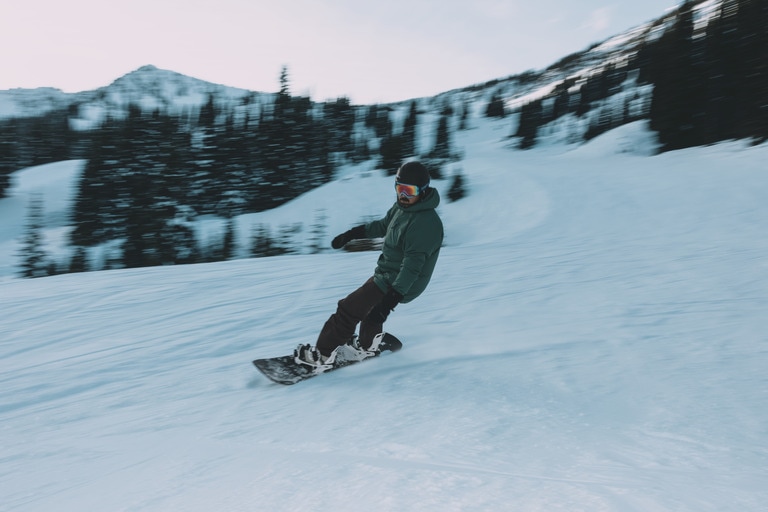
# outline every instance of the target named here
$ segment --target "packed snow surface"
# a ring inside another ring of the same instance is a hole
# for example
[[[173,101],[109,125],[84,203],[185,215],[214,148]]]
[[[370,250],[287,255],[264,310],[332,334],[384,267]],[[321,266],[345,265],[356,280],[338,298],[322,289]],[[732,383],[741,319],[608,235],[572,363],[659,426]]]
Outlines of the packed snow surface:
[[[458,135],[469,196],[453,204],[446,201],[448,181],[439,182],[447,240],[431,285],[422,297],[396,309],[386,327],[404,341],[404,350],[293,386],[273,385],[252,367],[251,359],[286,354],[299,342],[312,342],[337,301],[371,275],[377,254],[336,252],[174,267],[94,272],[30,280],[5,277],[0,284],[0,509],[11,511],[407,511],[564,511],[711,512],[765,510],[768,494],[768,147],[735,142],[648,157],[652,138],[641,123],[624,127],[578,148],[559,146],[521,152],[506,148],[507,123],[488,122]],[[260,218],[278,222],[309,220],[320,206],[328,213],[329,237],[368,216],[383,213],[395,198],[390,179],[374,171],[349,174]],[[57,163],[56,174],[76,176],[82,162]],[[4,220],[12,203],[22,208],[20,195],[0,201]]]

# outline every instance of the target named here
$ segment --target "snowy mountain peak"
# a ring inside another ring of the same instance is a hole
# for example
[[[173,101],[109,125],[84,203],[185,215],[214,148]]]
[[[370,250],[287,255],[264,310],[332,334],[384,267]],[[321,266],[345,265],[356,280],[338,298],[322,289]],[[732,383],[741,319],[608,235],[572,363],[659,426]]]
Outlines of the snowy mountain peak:
[[[176,113],[192,108],[199,108],[212,95],[217,103],[224,105],[242,103],[247,99],[273,95],[216,84],[150,65],[145,65],[115,80],[109,85],[95,90],[76,93],[66,93],[52,88],[0,90],[0,119],[6,118],[39,116],[55,110],[72,109],[75,113],[71,124],[78,129],[89,129],[101,122],[108,116],[119,118],[124,116],[130,104],[139,105],[144,111],[160,110]]]
[[[103,121],[107,116],[118,118],[124,117],[130,105],[138,105],[144,111],[158,110],[174,114],[178,114],[199,108],[212,96],[217,104],[223,107],[247,103],[262,96],[271,96],[271,93],[259,93],[237,88],[216,84],[150,65],[146,65],[119,78],[107,86],[87,94],[87,98],[79,103],[77,119],[72,121],[76,129],[89,129]]]
[[[151,65],[145,65],[119,78],[106,88],[110,90],[120,90],[124,92],[128,91],[147,96],[154,96],[170,100],[175,96],[185,96],[191,91],[198,92],[221,93],[223,92],[233,96],[243,96],[250,93],[249,91],[215,84],[191,77],[174,71],[161,69]]]

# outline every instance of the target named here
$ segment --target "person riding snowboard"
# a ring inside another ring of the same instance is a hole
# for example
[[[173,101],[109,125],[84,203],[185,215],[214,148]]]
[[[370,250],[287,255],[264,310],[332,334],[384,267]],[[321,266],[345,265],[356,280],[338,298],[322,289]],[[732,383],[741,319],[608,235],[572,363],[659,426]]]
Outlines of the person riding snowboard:
[[[351,240],[384,237],[384,243],[373,275],[360,287],[338,302],[337,311],[325,322],[314,347],[301,343],[293,353],[297,363],[313,367],[329,367],[334,363],[337,348],[352,341],[352,347],[366,356],[377,355],[383,324],[397,304],[410,302],[421,294],[428,285],[438,258],[444,235],[442,222],[436,211],[440,199],[438,191],[430,186],[430,174],[423,164],[414,161],[403,164],[397,172],[395,182],[397,200],[382,219],[355,227],[335,237],[330,245],[335,249],[340,249]],[[360,324],[359,336],[354,340],[355,329]]]

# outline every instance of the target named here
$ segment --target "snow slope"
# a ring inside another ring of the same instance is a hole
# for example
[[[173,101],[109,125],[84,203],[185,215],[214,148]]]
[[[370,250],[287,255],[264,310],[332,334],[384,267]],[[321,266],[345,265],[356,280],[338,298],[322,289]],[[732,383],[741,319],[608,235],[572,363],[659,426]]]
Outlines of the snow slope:
[[[467,154],[462,166],[472,193],[464,200],[440,206],[448,236],[431,286],[418,301],[398,307],[386,326],[406,343],[403,351],[288,388],[269,383],[249,365],[252,358],[283,354],[299,342],[311,342],[339,299],[369,277],[376,253],[334,253],[232,261],[216,264],[86,273],[31,280],[5,278],[0,285],[0,510],[205,511],[273,510],[466,511],[759,511],[768,499],[768,239],[764,234],[768,219],[768,145],[752,147],[736,142],[647,157],[650,138],[641,123],[621,128],[578,148],[555,147],[518,153],[505,148],[506,123],[489,122],[458,137]],[[312,215],[324,196],[331,229],[344,229],[369,213],[352,198],[356,189],[382,210],[393,200],[390,180],[373,173],[353,174],[266,216]]]

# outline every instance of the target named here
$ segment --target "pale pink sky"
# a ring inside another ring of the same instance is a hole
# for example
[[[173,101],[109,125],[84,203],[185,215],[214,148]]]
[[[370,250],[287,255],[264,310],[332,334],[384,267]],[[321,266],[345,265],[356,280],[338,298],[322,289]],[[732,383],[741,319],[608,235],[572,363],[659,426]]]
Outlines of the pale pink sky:
[[[658,17],[677,4],[676,0],[533,0],[27,0],[0,0],[0,90],[49,86],[72,92],[96,89],[137,68],[149,64],[213,82],[258,91],[277,91],[281,65],[288,65],[292,92],[321,100],[346,95],[356,103],[388,102],[433,94],[532,69],[540,69],[591,44]]]

